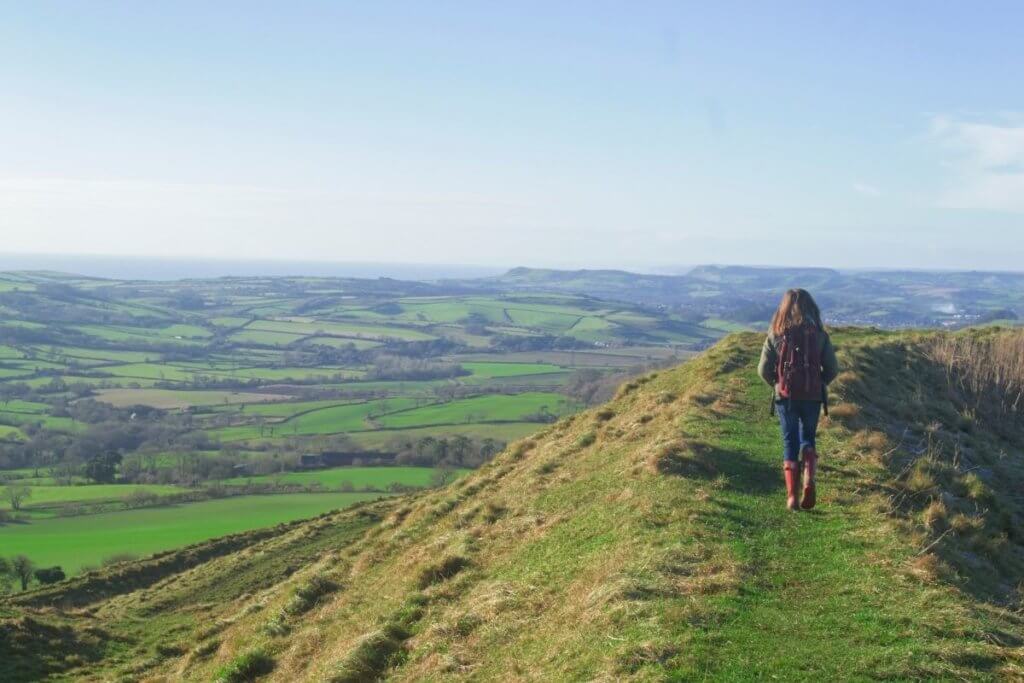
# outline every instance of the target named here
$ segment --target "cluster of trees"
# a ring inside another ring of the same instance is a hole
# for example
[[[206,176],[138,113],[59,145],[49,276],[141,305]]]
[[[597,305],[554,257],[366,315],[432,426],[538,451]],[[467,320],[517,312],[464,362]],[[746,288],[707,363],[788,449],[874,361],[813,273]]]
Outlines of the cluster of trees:
[[[460,365],[456,363],[398,356],[380,355],[374,360],[374,364],[368,371],[366,377],[371,380],[405,380],[409,381],[443,379],[471,374]]]
[[[58,566],[42,568],[37,568],[34,562],[25,555],[17,555],[9,559],[0,555],[0,593],[10,592],[12,584],[19,583],[22,591],[27,589],[33,578],[41,584],[47,585],[64,580],[66,576],[62,568]]]
[[[452,437],[437,437],[429,436],[416,439],[403,439],[392,442],[389,448],[395,455],[395,464],[449,468],[475,468],[483,465],[504,449],[506,443],[490,438],[476,440],[463,435],[457,435]]]
[[[512,352],[519,351],[568,350],[593,348],[593,344],[588,343],[569,336],[561,336],[545,335],[537,336],[515,335],[499,335],[491,338],[491,345],[493,349]]]
[[[85,426],[84,430],[71,433],[58,432],[41,426],[23,425],[23,430],[30,436],[24,442],[0,442],[0,469],[30,467],[47,470],[57,479],[68,478],[80,474],[100,482],[111,482],[123,455],[143,451],[186,451],[211,449],[217,447],[206,432],[195,427],[189,414],[171,414],[145,407],[116,408],[90,399],[69,404],[55,404],[51,411],[55,416],[70,417]]]

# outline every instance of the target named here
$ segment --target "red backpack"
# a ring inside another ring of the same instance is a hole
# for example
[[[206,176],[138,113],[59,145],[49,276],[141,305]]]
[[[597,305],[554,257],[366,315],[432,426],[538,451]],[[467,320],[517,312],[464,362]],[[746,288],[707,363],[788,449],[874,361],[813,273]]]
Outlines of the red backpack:
[[[819,331],[816,325],[809,324],[788,328],[780,338],[778,346],[777,380],[780,397],[790,399],[823,400],[823,389],[820,347],[818,337]]]

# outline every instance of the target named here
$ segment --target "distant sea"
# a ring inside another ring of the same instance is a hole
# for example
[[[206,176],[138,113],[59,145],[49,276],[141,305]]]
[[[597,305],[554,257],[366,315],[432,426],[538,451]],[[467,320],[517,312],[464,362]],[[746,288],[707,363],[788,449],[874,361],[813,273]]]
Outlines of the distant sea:
[[[80,255],[12,254],[0,254],[0,271],[25,270],[49,270],[94,277],[129,280],[170,280],[192,278],[210,278],[238,276],[301,276],[375,278],[385,277],[401,280],[430,281],[434,280],[483,277],[502,274],[507,268],[464,265],[346,262],[289,261],[277,260],[236,260]]]

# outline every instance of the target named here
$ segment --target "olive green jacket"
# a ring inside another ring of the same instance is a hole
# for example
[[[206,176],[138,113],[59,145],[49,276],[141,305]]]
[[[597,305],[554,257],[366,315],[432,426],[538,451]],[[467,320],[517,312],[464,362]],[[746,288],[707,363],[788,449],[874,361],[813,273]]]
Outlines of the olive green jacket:
[[[760,377],[769,385],[774,387],[776,400],[779,398],[779,390],[777,384],[778,347],[781,340],[770,331],[763,345],[758,370]],[[839,373],[838,363],[833,345],[828,334],[823,331],[817,336],[818,340],[822,369],[822,379],[825,385],[831,383]]]

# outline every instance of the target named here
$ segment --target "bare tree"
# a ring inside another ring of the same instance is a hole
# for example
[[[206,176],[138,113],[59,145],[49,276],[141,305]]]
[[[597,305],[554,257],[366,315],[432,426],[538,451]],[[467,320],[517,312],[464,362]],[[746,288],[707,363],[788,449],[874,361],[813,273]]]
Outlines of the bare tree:
[[[10,502],[12,510],[20,510],[24,501],[31,497],[31,489],[28,485],[14,483],[6,486],[3,491],[3,498]]]
[[[11,559],[11,569],[14,576],[20,581],[22,590],[27,590],[29,584],[32,578],[35,567],[34,563],[26,555],[18,555]]]

